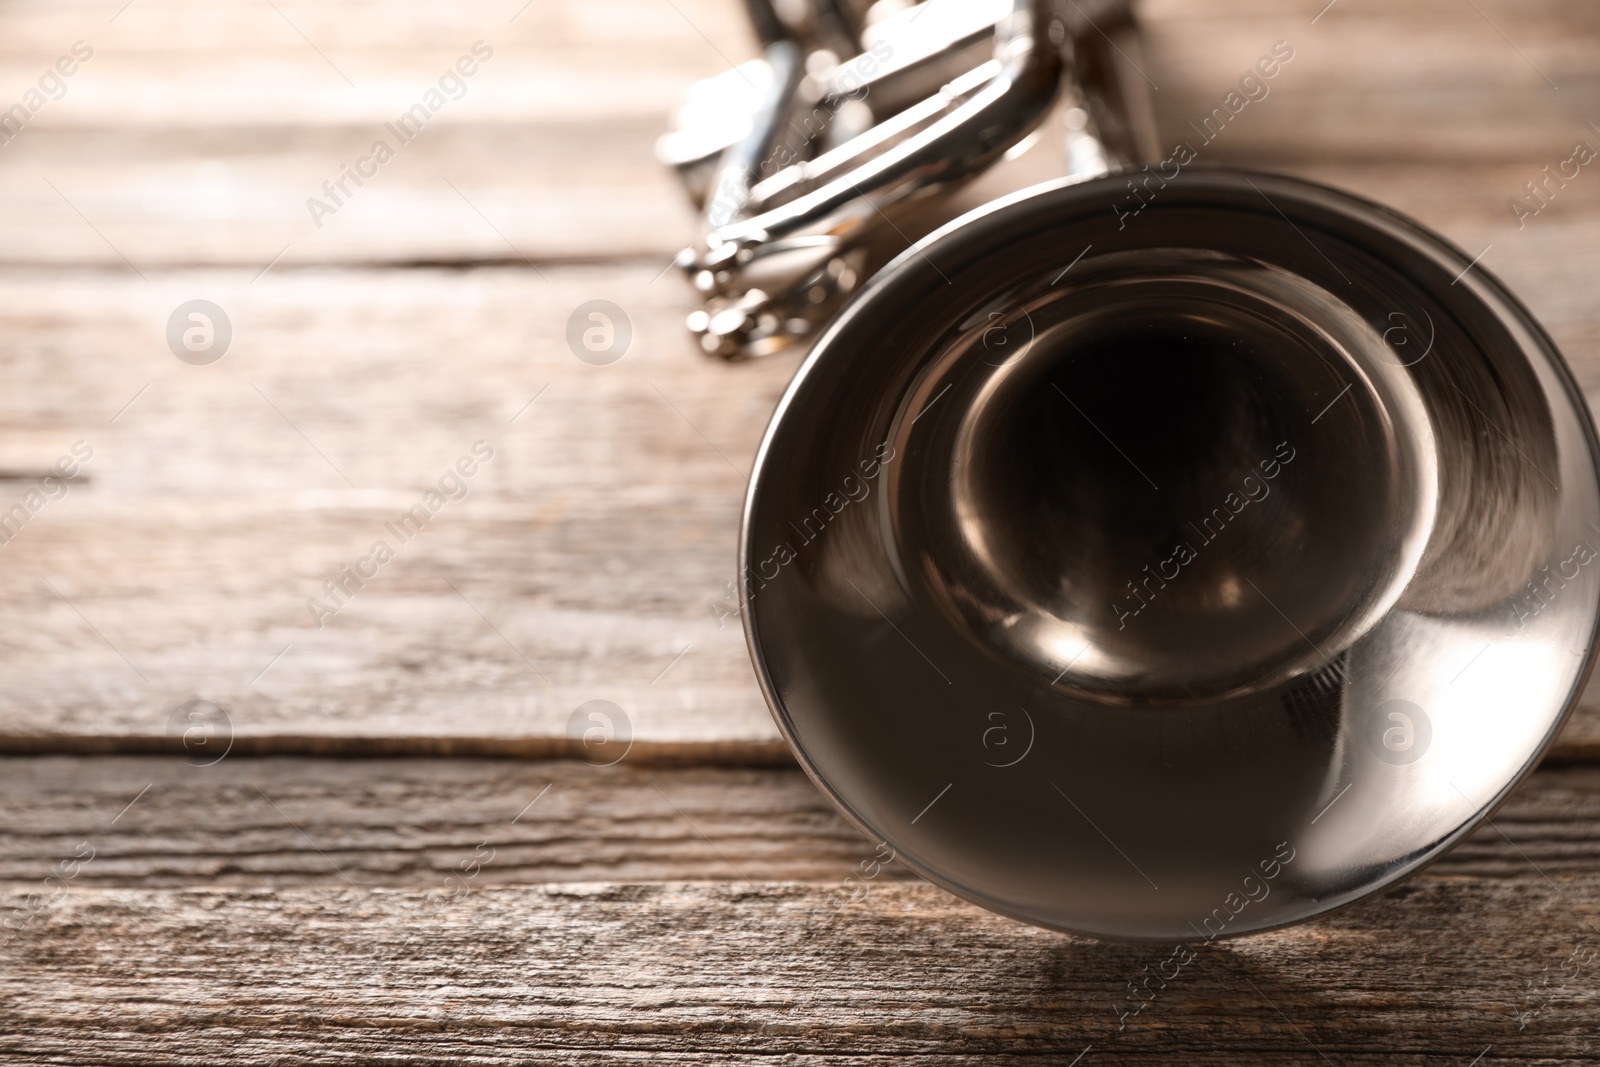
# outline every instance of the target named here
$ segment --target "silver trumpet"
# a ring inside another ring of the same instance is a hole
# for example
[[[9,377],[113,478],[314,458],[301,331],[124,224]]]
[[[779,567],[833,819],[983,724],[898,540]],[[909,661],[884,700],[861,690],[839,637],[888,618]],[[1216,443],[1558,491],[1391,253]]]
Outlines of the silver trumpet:
[[[916,871],[969,900],[1023,921],[1098,937],[1206,941],[1302,921],[1372,893],[1423,866],[1472,830],[1537,762],[1576,700],[1594,658],[1600,591],[1600,452],[1586,403],[1550,338],[1500,282],[1437,234],[1387,209],[1316,183],[1205,165],[1200,127],[1172,146],[1160,141],[1141,87],[1135,23],[1123,2],[1025,0],[1005,4],[750,0],[764,57],[699,85],[659,150],[704,209],[703,232],[679,260],[704,303],[688,320],[704,351],[734,360],[810,345],[760,447],[743,520],[739,585],[751,658],[775,717],[806,770],[849,819]],[[1294,57],[1280,44],[1247,77],[1262,85]]]

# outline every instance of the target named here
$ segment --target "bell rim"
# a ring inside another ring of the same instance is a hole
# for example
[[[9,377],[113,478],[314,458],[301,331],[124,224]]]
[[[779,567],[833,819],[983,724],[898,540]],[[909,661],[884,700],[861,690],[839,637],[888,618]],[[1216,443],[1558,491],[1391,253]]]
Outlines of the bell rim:
[[[742,511],[738,550],[740,618],[755,674],[773,721],[802,769],[847,821],[870,840],[894,846],[896,860],[933,884],[987,910],[1033,926],[1103,941],[1158,945],[1175,939],[1171,931],[1143,934],[1047,919],[950,877],[863,816],[818,765],[800,739],[789,708],[775,685],[746,576],[752,561],[754,524],[763,489],[762,475],[774,461],[775,442],[811,375],[824,363],[858,318],[871,314],[884,291],[928,280],[934,253],[944,246],[974,241],[978,232],[1011,214],[1049,213],[1092,193],[1108,190],[1140,171],[1120,170],[1093,179],[1067,178],[1039,184],[976,207],[910,245],[856,291],[815,340],[777,404],[756,453]],[[1182,189],[1239,193],[1246,187],[1333,208],[1359,225],[1387,232],[1431,253],[1435,261],[1452,260],[1479,301],[1511,318],[1528,336],[1561,387],[1562,396],[1583,437],[1589,469],[1600,472],[1600,438],[1591,409],[1564,355],[1532,312],[1498,277],[1449,239],[1392,207],[1326,184],[1265,171],[1203,164],[1186,168],[1178,181]],[[1227,930],[1213,938],[1219,940],[1273,931],[1332,915],[1426,869],[1487,821],[1543,758],[1578,703],[1600,656],[1600,596],[1591,597],[1587,618],[1589,642],[1570,686],[1529,757],[1500,783],[1495,793],[1423,850],[1327,904],[1319,904],[1274,920]]]

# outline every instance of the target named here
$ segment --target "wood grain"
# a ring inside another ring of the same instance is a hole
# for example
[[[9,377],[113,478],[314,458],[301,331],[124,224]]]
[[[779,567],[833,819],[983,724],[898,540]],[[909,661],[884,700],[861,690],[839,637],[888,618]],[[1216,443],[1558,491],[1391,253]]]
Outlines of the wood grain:
[[[727,369],[685,351],[678,331],[683,296],[652,262],[618,267],[524,270],[272,273],[258,280],[183,274],[148,284],[111,275],[46,279],[12,275],[15,343],[1,355],[14,386],[0,401],[0,467],[43,471],[80,438],[96,449],[81,485],[45,508],[7,545],[1,582],[16,609],[0,620],[0,649],[11,669],[0,685],[0,730],[12,738],[165,737],[173,708],[200,697],[226,708],[238,738],[402,738],[526,742],[564,753],[569,716],[585,701],[604,698],[621,706],[640,745],[745,743],[770,753],[777,739],[752,677],[736,619],[718,621],[708,606],[732,576],[744,468],[793,360]],[[232,309],[235,347],[220,364],[191,368],[167,352],[160,329],[172,306],[203,293]],[[635,341],[622,362],[602,368],[578,361],[564,341],[566,318],[582,301],[600,296],[627,307]],[[406,544],[386,530],[481,439],[496,450],[467,486]],[[397,555],[332,618],[314,618],[307,604],[382,539]],[[0,493],[22,498],[27,482],[0,483]]]
[[[806,880],[839,883],[875,851],[797,769],[596,767],[578,761],[238,759],[203,767],[170,758],[52,758],[0,760],[0,806],[7,814],[0,836],[0,881],[20,885],[40,878],[84,841],[96,852],[78,878],[81,885],[134,886],[345,884],[432,887],[466,860],[484,860],[475,884],[568,881],[725,880]],[[1554,800],[1555,823],[1600,819],[1600,814],[1563,798]],[[1538,845],[1518,834],[1535,859],[1557,864],[1558,835],[1545,834]],[[883,877],[913,877],[896,864]]]
[[[671,254],[692,230],[689,211],[650,151],[690,84],[757,54],[738,5],[720,0],[521,5],[517,0],[472,0],[459,4],[221,5],[203,0],[139,0],[110,22],[118,4],[25,2],[0,9],[0,81],[19,96],[74,40],[88,40],[96,54],[0,155],[0,204],[9,223],[0,263],[161,267],[291,264],[402,263],[527,256],[535,261]],[[1458,181],[1457,167],[1518,165],[1485,206],[1495,211],[1544,165],[1559,162],[1600,115],[1600,78],[1591,59],[1600,45],[1600,21],[1582,0],[1387,3],[1343,0],[1312,24],[1318,5],[1211,0],[1203,6],[1164,0],[1143,5],[1148,40],[1143,60],[1165,136],[1182,137],[1278,39],[1292,43],[1296,57],[1204,154],[1217,161],[1281,167],[1417,162],[1444,188]],[[480,38],[496,51],[464,91],[333,217],[314,223],[306,202],[369,146]]]
[[[464,862],[487,857],[475,885],[562,881],[797,880],[840,883],[874,858],[874,845],[847,824],[797,768],[590,766],[578,761],[250,759],[231,757],[210,767],[171,758],[49,758],[0,760],[0,882],[26,888],[85,845],[95,853],[73,884],[88,887],[345,885],[431,887]],[[1542,768],[1492,818],[1430,869],[1437,875],[1489,878],[1561,877],[1593,871],[1595,841],[1600,839],[1600,767]],[[892,863],[879,877],[912,880],[906,868]]]
[[[282,263],[405,262],[495,258],[563,259],[667,254],[683,241],[693,214],[652,156],[652,144],[691,82],[728,68],[724,55],[753,55],[754,45],[734,6],[712,0],[555,5],[476,1],[457,4],[221,5],[200,0],[138,0],[111,23],[104,3],[8,5],[0,17],[0,82],[21,92],[75,40],[86,40],[96,53],[0,154],[0,201],[9,219],[6,261],[107,266],[236,265],[258,270],[275,257]],[[408,143],[385,128],[419,101],[476,41],[493,52]],[[364,184],[331,197],[321,189],[382,139],[397,155]],[[337,209],[333,217],[314,218],[307,205],[312,196]]]
[[[1426,878],[1311,925],[1205,947],[1135,1016],[1128,985],[1170,958],[1174,946],[1112,946],[1060,936],[995,917],[925,884],[873,884],[855,904],[837,890],[810,884],[580,884],[475,889],[458,894],[320,887],[216,890],[70,889],[0,950],[0,1052],[57,1063],[544,1062],[821,1062],[976,1063],[1029,1057],[1052,1063],[1347,1064],[1575,1063],[1594,1055],[1600,881],[1593,873],[1545,881]]]

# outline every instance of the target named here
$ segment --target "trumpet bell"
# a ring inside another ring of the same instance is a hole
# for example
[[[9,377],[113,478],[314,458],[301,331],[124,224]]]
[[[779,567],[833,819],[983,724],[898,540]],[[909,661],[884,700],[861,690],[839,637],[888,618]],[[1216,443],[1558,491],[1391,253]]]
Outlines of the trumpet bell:
[[[1574,703],[1592,661],[1600,599],[1600,452],[1586,404],[1554,346],[1523,307],[1478,264],[1420,225],[1348,194],[1280,176],[1190,167],[1134,187],[1126,175],[1048,184],[984,206],[920,241],[864,285],[820,337],[781,402],[757,457],[741,537],[742,612],[759,682],[805,769],[850,818],[927,878],[993,910],[1048,927],[1104,937],[1211,939],[1294,923],[1362,897],[1420,867],[1470,830],[1530,770]]]

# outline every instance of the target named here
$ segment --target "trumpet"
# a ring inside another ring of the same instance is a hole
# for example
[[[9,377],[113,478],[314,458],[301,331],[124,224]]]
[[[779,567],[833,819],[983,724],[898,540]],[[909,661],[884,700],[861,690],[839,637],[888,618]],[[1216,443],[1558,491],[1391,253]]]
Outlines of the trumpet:
[[[1555,345],[1516,298],[1475,260],[1423,226],[1375,203],[1305,180],[1210,165],[1188,139],[1164,148],[1142,87],[1136,20],[1123,2],[806,5],[749,2],[764,56],[697,87],[658,151],[704,210],[700,234],[678,260],[700,300],[687,325],[705,353],[735,361],[808,348],[758,451],[740,534],[740,607],[757,679],[799,762],[848,819],[919,873],[966,899],[1025,922],[1100,938],[1212,940],[1301,922],[1370,894],[1426,865],[1482,821],[1537,762],[1575,702],[1594,660],[1600,589],[1600,446],[1584,399]],[[1287,46],[1267,50],[1241,87],[1268,82],[1294,55]]]

